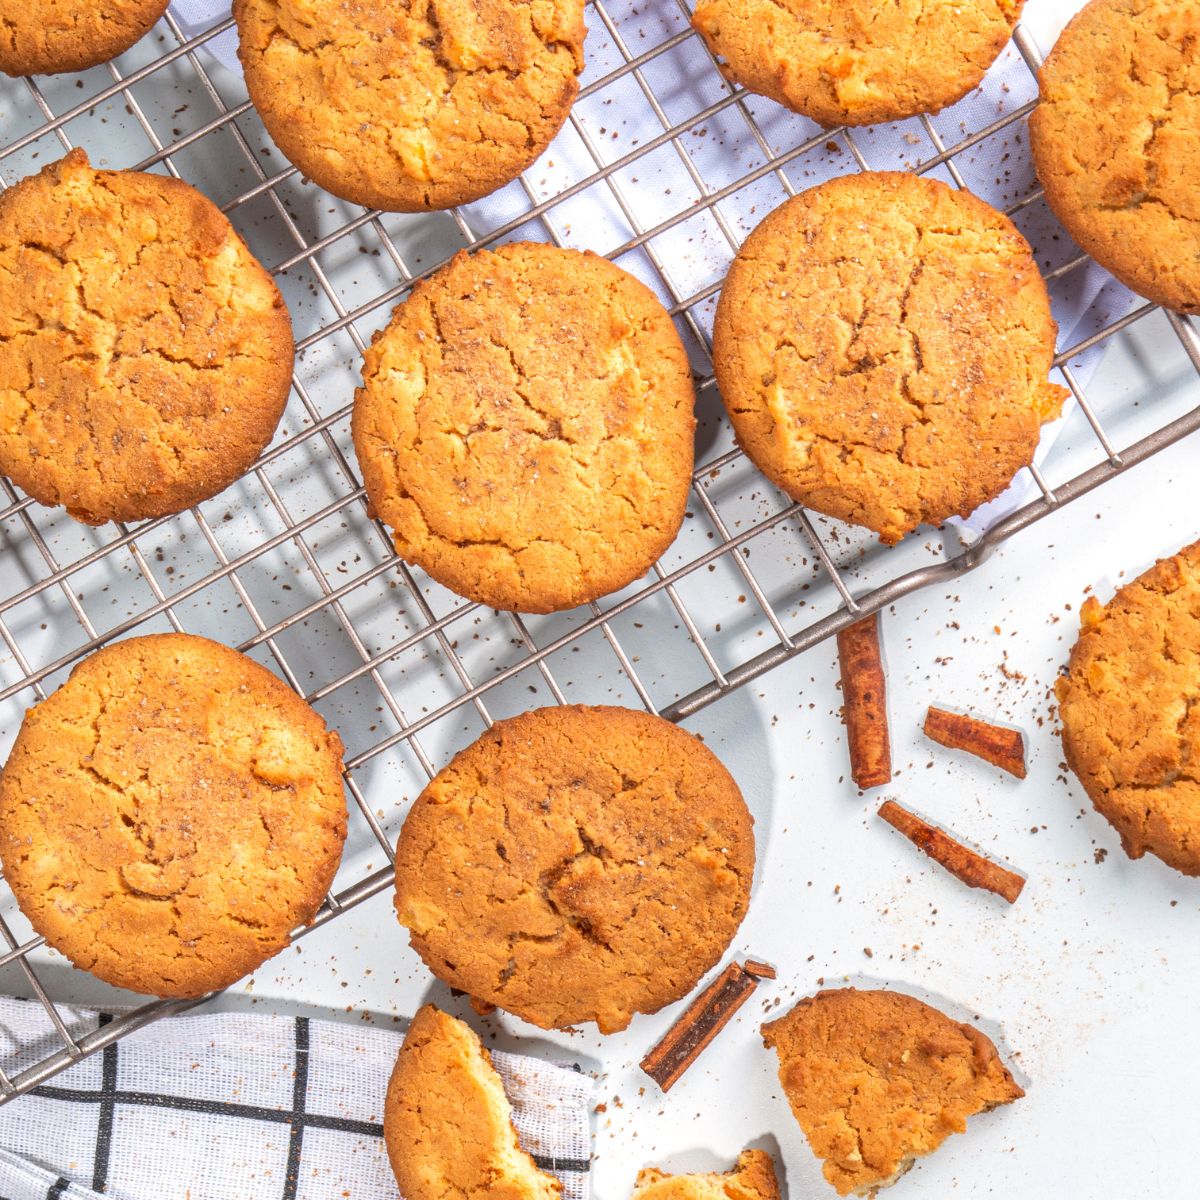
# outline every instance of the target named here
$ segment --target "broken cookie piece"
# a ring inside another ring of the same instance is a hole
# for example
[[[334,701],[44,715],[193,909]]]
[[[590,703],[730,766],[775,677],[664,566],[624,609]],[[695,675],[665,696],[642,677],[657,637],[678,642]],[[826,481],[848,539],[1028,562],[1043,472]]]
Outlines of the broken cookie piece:
[[[469,1026],[428,1004],[414,1016],[388,1085],[384,1113],[384,1136],[390,1162],[404,1200],[443,1200],[447,1197],[504,1200],[559,1200],[562,1183],[539,1169],[531,1156],[521,1147],[512,1120],[512,1107],[486,1049]]]
[[[639,1172],[631,1200],[778,1200],[780,1194],[773,1160],[769,1154],[760,1150],[744,1150],[739,1156],[735,1166],[730,1172],[671,1175],[654,1168],[646,1168]]]
[[[779,1054],[779,1077],[793,1112],[823,1166],[823,1173],[839,1194],[870,1196],[903,1176],[917,1157],[933,1152],[951,1133],[964,1132],[968,1117],[1024,1096],[990,1040],[976,1028],[956,1021],[913,997],[896,991],[843,989],[823,991],[803,1000],[788,1014],[763,1026],[764,1043]]]

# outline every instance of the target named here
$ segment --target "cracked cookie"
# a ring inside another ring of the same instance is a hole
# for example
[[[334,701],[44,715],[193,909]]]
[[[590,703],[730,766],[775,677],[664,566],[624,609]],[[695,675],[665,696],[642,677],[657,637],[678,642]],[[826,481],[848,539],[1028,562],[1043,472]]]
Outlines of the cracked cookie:
[[[779,1189],[773,1161],[769,1154],[760,1150],[745,1150],[739,1156],[735,1166],[730,1172],[677,1175],[670,1175],[654,1168],[643,1169],[638,1174],[631,1200],[779,1200]]]
[[[1058,415],[1066,390],[1048,383],[1057,333],[1046,289],[1028,244],[1007,218],[976,197],[933,180],[905,173],[867,173],[834,178],[791,199],[768,215],[742,245],[722,290],[714,324],[714,366],[724,401],[741,445],[763,473],[794,499],[824,514],[873,529],[889,545],[923,523],[938,524],[953,514],[968,514],[1003,491],[1020,468],[1031,463],[1043,422]]]
[[[1151,300],[1182,312],[1200,313],[1200,192],[1195,185],[1200,169],[1200,0],[1092,0],[1067,26],[1040,72],[1041,101],[1028,122],[1034,163],[1050,206],[1079,246],[1127,286]]]
[[[895,0],[886,4],[868,0],[697,0],[693,21],[728,79],[827,126],[866,125],[939,111],[974,89],[1007,43],[1023,6],[1023,0]]]
[[[402,829],[396,855],[396,911],[418,954],[441,981],[546,1029],[594,1021],[604,1034],[624,1029],[636,1013],[651,1013],[687,994],[727,948],[746,911],[754,862],[752,819],[730,773],[699,740],[661,718],[620,708],[571,706],[535,710],[498,723],[444,767],[415,802]]]
[[[1149,852],[1185,875],[1200,876],[1200,542],[1159,563],[1118,591],[1106,606],[1090,595],[1081,609],[1081,633],[1071,653],[1068,668],[1056,685],[1065,757],[1098,811],[1116,827],[1127,855],[1136,860]]]
[[[404,1200],[485,1200],[556,1200],[562,1194],[561,1182],[539,1169],[531,1156],[521,1147],[512,1120],[512,1107],[489,1055],[476,1034],[466,1024],[427,1004],[413,1018],[391,1075],[384,1105],[384,1140],[393,1172]]]
[[[672,542],[682,522],[693,465],[694,390],[685,352],[668,314],[645,285],[599,256],[530,242],[468,255],[464,252],[414,289],[367,352],[353,414],[354,443],[373,513],[392,528],[396,552],[460,595],[496,608],[541,613],[571,608],[624,587],[644,574]]]
[[[215,206],[195,189],[174,178],[135,172],[94,170],[78,148],[0,195],[0,469],[42,505],[63,505],[74,518],[90,523],[140,520],[180,511],[221,491],[248,470],[275,430],[287,399],[294,345],[288,313],[274,283]]]
[[[479,199],[516,178],[539,157],[564,123],[578,90],[577,77],[583,68],[583,0],[416,0],[400,5],[383,0],[234,0],[240,58],[250,95],[270,136],[298,169],[330,193],[364,206],[404,212],[447,208]]]
[[[107,0],[103,3],[85,3],[80,0],[0,0],[0,72],[13,76],[81,71],[110,60],[131,47],[150,30],[166,9],[168,0]]]
[[[97,651],[76,666],[67,682],[27,713],[0,781],[0,854],[5,878],[34,929],[77,966],[118,987],[168,997],[193,997],[229,985],[289,944],[290,931],[313,918],[337,869],[346,830],[339,738],[305,702],[271,673],[242,654],[206,639],[181,633],[130,638]]]
[[[780,1080],[793,1112],[817,1157],[823,1160],[823,1175],[838,1193],[870,1196],[899,1179],[918,1157],[934,1152],[950,1134],[965,1132],[967,1118],[1024,1096],[988,1037],[970,1025],[960,1023],[911,996],[893,991],[845,989],[823,991],[801,1001],[789,1013],[763,1026],[764,1043],[778,1052]]]

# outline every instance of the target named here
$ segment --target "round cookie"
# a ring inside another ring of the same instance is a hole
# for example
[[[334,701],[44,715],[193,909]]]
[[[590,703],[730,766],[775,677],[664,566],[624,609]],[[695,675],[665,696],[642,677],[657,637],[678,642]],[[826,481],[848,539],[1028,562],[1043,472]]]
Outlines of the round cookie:
[[[1065,391],[1047,382],[1057,336],[1049,299],[1028,244],[1007,218],[976,197],[926,178],[899,172],[840,176],[791,199],[766,217],[738,252],[721,293],[714,325],[714,364],[720,389],[741,445],[762,471],[791,497],[820,512],[871,529],[890,545],[924,522],[939,524],[952,514],[967,514],[1005,489],[1018,469],[1031,462],[1043,422],[1058,414]]]
[[[166,10],[168,0],[107,0],[103,3],[86,3],[74,0],[0,0],[0,72],[13,76],[23,76],[81,71],[108,61],[131,47],[149,31]]]
[[[563,125],[578,91],[577,77],[583,68],[583,0],[418,0],[402,5],[383,0],[234,0],[240,57],[250,95],[269,134],[300,171],[335,196],[369,207],[406,212],[447,208],[479,199],[514,179],[538,158]]]
[[[192,187],[174,178],[134,172],[94,170],[78,148],[0,195],[0,470],[43,505],[64,505],[72,516],[89,523],[137,520],[178,512],[221,491],[248,470],[275,430],[288,395],[294,347],[289,316],[275,284],[214,205]]]
[[[291,930],[313,918],[337,869],[346,830],[339,738],[306,703],[274,675],[242,654],[203,638],[170,633],[129,639],[101,649],[78,664],[65,684],[27,713],[0,781],[0,861],[18,904],[36,931],[79,967],[116,986],[161,996],[193,997],[227,986],[288,945]]]
[[[666,311],[643,284],[601,257],[539,244],[518,243],[468,256],[465,252],[415,288],[368,350],[353,415],[353,439],[373,512],[392,528],[396,552],[457,593],[496,608],[541,613],[571,608],[626,586],[643,575],[673,541],[683,519],[693,464],[694,390],[685,351]]]
[[[1200,313],[1200,148],[1200,0],[1092,0],[1067,26],[1040,72],[1041,101],[1028,122],[1035,166],[1050,206],[1079,246],[1127,286],[1151,300],[1182,312]]]
[[[1120,589],[1106,606],[1089,596],[1081,612],[1081,631],[1066,673],[1056,684],[1066,760],[1096,807],[1117,829],[1126,853],[1134,860],[1149,852],[1185,875],[1200,875],[1200,542],[1163,561]]]
[[[754,863],[752,819],[731,775],[701,742],[663,719],[621,708],[571,707],[537,709],[497,724],[450,762],[418,797],[401,831],[396,857],[396,911],[418,954],[441,981],[546,1029],[594,1021],[603,1034],[625,1029],[634,1014],[654,1012],[688,993],[727,948],[747,909]]]
[[[1020,16],[1023,0],[794,0],[697,0],[692,21],[730,80],[827,126],[871,124],[939,111],[974,89],[1005,46]]]

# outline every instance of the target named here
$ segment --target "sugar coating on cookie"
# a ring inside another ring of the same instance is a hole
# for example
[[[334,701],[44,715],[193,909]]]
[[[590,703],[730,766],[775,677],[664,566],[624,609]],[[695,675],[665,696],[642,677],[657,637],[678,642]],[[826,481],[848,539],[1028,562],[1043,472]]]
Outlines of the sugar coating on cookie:
[[[903,1176],[917,1157],[934,1152],[950,1134],[965,1132],[967,1118],[1024,1096],[985,1034],[904,993],[847,988],[819,992],[762,1029],[765,1044],[778,1052],[780,1080],[790,1105],[829,1181],[840,1195],[871,1195]]]
[[[1041,101],[1029,120],[1034,162],[1049,204],[1077,243],[1131,289],[1158,303],[1185,312],[1200,313],[1200,103],[1200,0],[1092,0],[1067,26],[1040,72]]]
[[[773,1160],[767,1152],[759,1150],[745,1150],[739,1156],[734,1169],[724,1173],[701,1173],[672,1175],[654,1168],[643,1169],[638,1174],[631,1200],[778,1200],[780,1194]]]
[[[0,781],[0,862],[21,910],[50,945],[109,984],[159,996],[192,997],[229,985],[287,945],[291,930],[313,918],[332,880],[347,830],[339,738],[305,702],[270,672],[238,652],[200,637],[168,633],[130,639],[97,651],[77,665],[66,683],[27,713]]]
[[[1116,827],[1127,855],[1136,860],[1149,852],[1185,875],[1200,875],[1200,542],[1166,559],[1120,589],[1106,605],[1090,595],[1081,611],[1082,626],[1065,674],[1056,684],[1066,760],[1097,808]]]
[[[1023,7],[1021,0],[790,0],[697,0],[693,21],[730,80],[828,126],[870,124],[939,111],[976,87],[1009,39]]]
[[[476,200],[512,180],[535,161],[560,129],[576,96],[583,63],[583,0],[418,0],[402,5],[382,0],[235,0],[233,7],[239,33],[239,54],[251,99],[273,140],[302,173],[330,192],[357,204],[395,211],[442,209]]]
[[[575,607],[640,579],[670,544],[682,523],[693,464],[694,390],[686,355],[669,316],[647,287],[602,257],[539,244],[517,243],[456,258],[415,288],[368,350],[352,419],[355,447],[373,512],[393,529],[396,552],[455,592],[497,608],[542,613]]]
[[[272,436],[287,399],[294,351],[289,315],[273,282],[215,206],[187,183],[161,175],[92,169],[83,150],[76,150],[0,195],[0,470],[43,505],[63,505],[72,516],[89,523],[150,518],[180,511],[223,490],[246,471]]]
[[[0,72],[15,76],[81,71],[105,62],[127,50],[151,29],[166,9],[168,0],[104,0],[103,4],[81,0],[0,0]]]
[[[721,293],[714,326],[714,362],[718,383],[741,445],[762,471],[791,497],[822,513],[871,528],[889,545],[919,525],[969,513],[1004,490],[1020,468],[1031,463],[1043,422],[1059,414],[1065,390],[1048,382],[1057,330],[1030,246],[1007,218],[976,197],[930,179],[902,173],[867,173],[834,178],[784,203],[764,219],[739,250]]]
[[[413,1018],[391,1075],[384,1104],[384,1137],[389,1159],[404,1200],[485,1200],[557,1200],[563,1190],[560,1181],[540,1170],[520,1144],[512,1120],[512,1107],[489,1055],[476,1034],[466,1024],[428,1004]]]
[[[663,719],[625,709],[573,707],[538,709],[498,723],[439,772],[414,804],[401,831],[396,858],[396,911],[414,947],[434,974],[451,986],[547,1029],[594,1021],[605,1034],[625,1028],[635,1013],[651,1013],[688,993],[727,948],[747,909],[754,859],[752,820],[733,778],[702,742]]]

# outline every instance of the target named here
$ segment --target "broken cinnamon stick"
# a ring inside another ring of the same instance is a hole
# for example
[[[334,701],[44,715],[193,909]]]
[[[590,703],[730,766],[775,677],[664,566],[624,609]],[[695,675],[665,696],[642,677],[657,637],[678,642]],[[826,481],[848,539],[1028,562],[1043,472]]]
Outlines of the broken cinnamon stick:
[[[886,684],[879,638],[879,617],[875,614],[837,633],[837,641],[852,778],[861,790],[883,785],[892,779],[891,755],[886,700]]]
[[[923,728],[927,737],[943,746],[972,754],[1006,771],[1019,779],[1026,778],[1025,748],[1023,735],[1019,730],[986,722],[967,715],[929,706]]]
[[[927,823],[894,801],[888,800],[879,807],[878,815],[905,836],[922,851],[968,886],[988,890],[1002,897],[1010,904],[1015,903],[1025,884],[1025,878],[961,844],[941,830]]]
[[[745,965],[732,961],[720,974],[689,1006],[664,1037],[641,1061],[640,1066],[659,1086],[664,1093],[672,1087],[712,1041],[754,991],[760,979],[774,979],[774,968],[762,962],[747,960]]]

